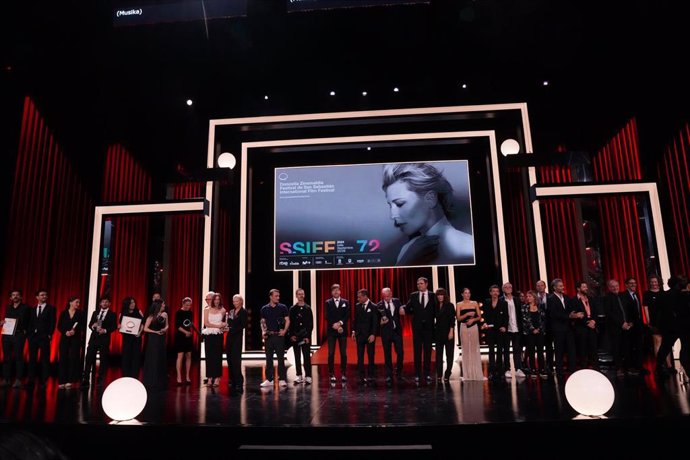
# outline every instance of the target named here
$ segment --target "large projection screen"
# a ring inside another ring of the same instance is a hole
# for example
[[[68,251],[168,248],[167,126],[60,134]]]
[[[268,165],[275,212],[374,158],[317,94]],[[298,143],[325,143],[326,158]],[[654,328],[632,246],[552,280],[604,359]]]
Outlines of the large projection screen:
[[[432,266],[445,265],[475,265],[475,248],[468,160],[382,163],[275,168],[274,267],[275,271],[294,270],[313,270]]]

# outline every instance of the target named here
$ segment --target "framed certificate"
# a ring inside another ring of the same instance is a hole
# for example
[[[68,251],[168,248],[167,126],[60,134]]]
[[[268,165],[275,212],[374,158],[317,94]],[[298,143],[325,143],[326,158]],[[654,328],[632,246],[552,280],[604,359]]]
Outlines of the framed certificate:
[[[133,317],[128,317],[124,316],[122,320],[120,331],[121,333],[134,335],[138,334],[140,329],[141,323],[141,319]]]
[[[2,329],[2,335],[13,335],[15,330],[16,324],[16,319],[14,318],[5,318],[4,323]]]

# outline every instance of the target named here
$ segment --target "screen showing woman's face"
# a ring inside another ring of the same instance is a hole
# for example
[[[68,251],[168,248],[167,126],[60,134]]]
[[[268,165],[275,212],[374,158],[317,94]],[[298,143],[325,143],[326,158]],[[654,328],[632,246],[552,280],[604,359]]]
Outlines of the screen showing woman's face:
[[[389,186],[386,190],[386,198],[390,208],[390,218],[395,221],[395,226],[400,229],[403,233],[409,236],[419,232],[427,221],[429,210],[423,198],[413,191],[409,189],[406,183],[401,181],[397,181]]]

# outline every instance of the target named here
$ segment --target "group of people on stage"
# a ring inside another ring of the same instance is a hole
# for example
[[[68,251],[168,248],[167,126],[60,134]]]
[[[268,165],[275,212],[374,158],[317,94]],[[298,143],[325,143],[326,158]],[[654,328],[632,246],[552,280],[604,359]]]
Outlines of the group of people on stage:
[[[0,323],[2,328],[3,370],[0,386],[31,387],[38,381],[44,387],[50,376],[51,343],[56,327],[60,334],[58,362],[58,389],[67,389],[78,386],[88,389],[94,376],[96,385],[101,385],[108,370],[112,334],[119,330],[122,336],[122,376],[138,378],[143,367],[142,380],[147,387],[153,389],[165,388],[167,382],[166,345],[165,337],[169,326],[165,303],[158,292],[153,295],[152,302],[145,315],[141,313],[134,298],[128,297],[123,300],[122,308],[119,314],[112,309],[110,299],[103,296],[88,322],[78,297],[70,297],[64,309],[58,314],[57,308],[48,303],[48,291],[40,288],[36,293],[36,307],[30,307],[24,303],[22,291],[14,288],[10,293],[10,302]],[[177,380],[179,384],[190,383],[191,354],[193,345],[191,326],[191,309],[192,300],[186,297],[176,315],[175,348],[177,352]],[[132,318],[136,319],[134,330],[126,331],[120,325]],[[82,368],[83,345],[87,327],[91,333],[86,349]],[[28,374],[25,370],[24,348],[28,341],[29,348]],[[186,380],[182,381],[183,361],[186,360]],[[142,365],[142,338],[145,334],[147,338],[144,348]],[[96,366],[97,358],[101,363]]]
[[[488,378],[536,377],[547,378],[553,373],[560,377],[581,368],[599,369],[598,352],[602,341],[607,342],[617,376],[643,374],[644,336],[651,331],[656,357],[656,374],[660,377],[676,372],[669,355],[676,340],[680,339],[682,346],[680,360],[684,368],[690,368],[690,284],[684,276],[670,278],[668,291],[663,291],[659,276],[649,278],[649,291],[640,296],[635,278],[626,278],[624,290],[614,279],[607,281],[607,292],[601,299],[591,296],[587,282],[576,282],[576,296],[567,297],[562,279],[553,279],[549,294],[545,281],[538,281],[534,290],[514,293],[511,282],[489,287],[489,297],[482,304],[474,301],[469,287],[461,289],[462,300],[453,305],[444,287],[431,292],[426,277],[417,279],[418,290],[410,294],[406,305],[393,296],[390,287],[381,290],[379,303],[372,302],[367,288],[358,290],[356,305],[341,297],[341,287],[335,283],[331,288],[331,298],[325,301],[324,315],[327,327],[328,369],[331,384],[336,384],[335,363],[336,349],[340,355],[340,381],[347,382],[347,341],[350,336],[356,341],[359,382],[365,384],[375,379],[375,337],[380,336],[384,355],[386,383],[402,377],[404,350],[401,318],[411,315],[415,382],[432,381],[432,346],[436,348],[435,377],[439,380],[449,381],[454,363],[456,323],[459,331],[461,380],[485,380],[481,364],[480,341],[483,337],[488,347]],[[304,290],[297,290],[298,303],[289,309],[279,302],[280,292],[273,288],[269,295],[270,302],[261,309],[261,321],[266,353],[266,378],[261,387],[274,386],[273,355],[277,356],[279,386],[287,386],[284,358],[286,337],[297,344],[295,351],[298,378],[295,383],[303,383],[299,354],[305,354],[306,383],[311,383],[307,349],[313,321],[309,306],[304,303]],[[299,316],[308,311],[308,327],[292,326]],[[396,354],[395,368],[392,357],[393,348]]]
[[[599,368],[598,351],[605,342],[618,376],[646,373],[643,363],[645,336],[651,336],[656,357],[655,375],[662,377],[675,372],[670,353],[675,342],[681,339],[680,363],[686,369],[690,368],[690,284],[685,276],[669,278],[667,291],[657,275],[648,279],[649,290],[640,296],[635,278],[627,278],[622,289],[618,280],[608,280],[604,297],[594,298],[586,282],[576,282],[576,296],[567,297],[563,280],[553,279],[548,295],[546,282],[538,280],[534,290],[513,293],[513,284],[491,285],[484,303],[473,301],[470,289],[462,288],[460,301],[454,304],[445,289],[430,290],[427,278],[419,277],[416,291],[410,294],[405,305],[387,287],[381,290],[378,303],[373,302],[367,289],[358,289],[354,306],[341,296],[341,287],[334,283],[324,308],[330,384],[336,384],[335,361],[336,349],[340,355],[340,381],[347,381],[347,340],[351,337],[356,343],[359,382],[374,382],[376,338],[380,337],[384,355],[386,383],[402,377],[404,357],[402,317],[411,317],[415,382],[450,379],[454,363],[456,328],[461,351],[460,370],[462,380],[485,380],[481,362],[480,345],[482,337],[488,347],[488,378],[547,377],[555,371],[557,377],[580,368]],[[48,290],[37,290],[35,308],[24,303],[21,289],[13,289],[1,324],[2,330],[3,364],[1,386],[21,387],[26,374],[26,385],[45,384],[50,375],[51,340],[56,328],[59,333],[58,388],[89,387],[94,376],[96,385],[101,385],[109,366],[111,335],[118,330],[122,335],[122,376],[140,378],[151,390],[167,387],[166,335],[170,325],[166,304],[157,292],[144,316],[133,297],[124,298],[119,315],[111,307],[110,299],[102,298],[88,321],[77,297],[71,297],[61,312],[48,303]],[[310,306],[305,301],[305,291],[300,288],[295,293],[296,303],[289,308],[280,302],[279,289],[269,291],[269,302],[260,309],[260,321],[266,356],[266,378],[261,387],[274,386],[274,353],[277,358],[278,385],[287,386],[285,351],[294,346],[297,384],[312,384],[311,345],[314,317]],[[229,386],[240,391],[245,383],[241,368],[243,334],[248,317],[242,296],[234,294],[231,307],[225,307],[221,293],[210,292],[206,295],[201,334],[206,353],[206,374],[208,386],[219,386],[222,374],[222,357],[225,350],[229,373]],[[194,333],[192,299],[186,296],[174,318],[177,385],[189,385]],[[82,371],[82,346],[87,328],[91,330]],[[23,352],[28,341],[28,372]],[[123,323],[136,325],[132,331],[122,327]],[[436,350],[436,362],[431,362],[433,346]],[[97,355],[101,363],[96,370]]]

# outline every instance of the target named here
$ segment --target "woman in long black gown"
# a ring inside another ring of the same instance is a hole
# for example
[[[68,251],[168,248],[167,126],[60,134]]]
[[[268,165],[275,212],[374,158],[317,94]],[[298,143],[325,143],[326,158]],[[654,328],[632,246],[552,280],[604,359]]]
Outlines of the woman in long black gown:
[[[165,389],[167,382],[166,343],[166,335],[168,328],[168,317],[165,311],[165,303],[162,299],[154,302],[151,306],[143,328],[147,338],[146,343],[145,359],[143,369],[143,382],[146,387],[150,389]]]
[[[85,314],[80,308],[80,299],[74,296],[69,298],[68,304],[66,308],[61,314],[58,321],[58,329],[61,334],[59,345],[59,389],[69,388],[80,379],[81,346],[85,329]]]
[[[122,376],[127,377],[138,378],[141,366],[141,343],[142,345],[141,333],[143,329],[143,316],[137,307],[134,297],[128,297],[123,300],[121,313],[119,319],[121,325],[126,317],[139,318],[142,322],[137,335],[122,333]]]

